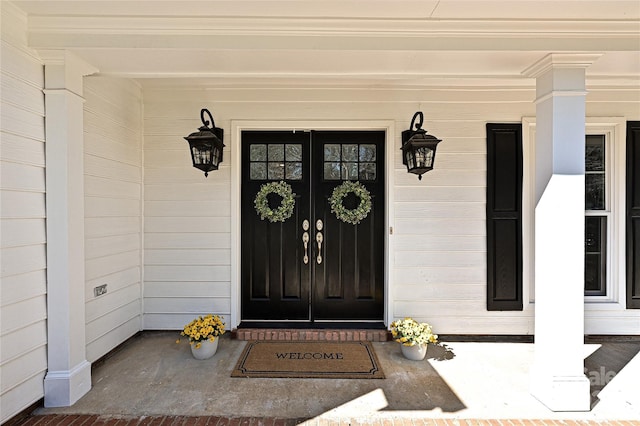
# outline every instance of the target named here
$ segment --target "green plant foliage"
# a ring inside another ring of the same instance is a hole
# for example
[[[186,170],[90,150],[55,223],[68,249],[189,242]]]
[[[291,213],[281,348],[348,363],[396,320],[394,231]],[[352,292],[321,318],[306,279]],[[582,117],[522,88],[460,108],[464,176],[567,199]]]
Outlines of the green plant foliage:
[[[332,211],[338,219],[346,223],[356,225],[366,218],[371,210],[371,196],[368,190],[359,182],[346,181],[335,188],[329,200]],[[361,200],[355,209],[348,209],[344,206],[343,201],[351,192]]]
[[[262,220],[266,219],[273,223],[278,222],[285,222],[293,213],[295,205],[295,196],[290,185],[283,181],[272,182],[262,185],[255,198],[254,203],[256,211]],[[281,205],[274,209],[269,208],[268,197],[271,194],[276,194],[282,197]]]

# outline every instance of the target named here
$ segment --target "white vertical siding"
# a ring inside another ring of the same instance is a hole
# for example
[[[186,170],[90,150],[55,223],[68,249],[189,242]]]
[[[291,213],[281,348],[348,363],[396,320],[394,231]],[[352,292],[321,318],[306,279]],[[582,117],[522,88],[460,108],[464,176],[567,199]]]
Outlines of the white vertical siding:
[[[43,381],[47,367],[45,217],[45,173],[43,65],[36,55],[26,47],[26,17],[9,4],[0,1],[1,16],[0,77],[1,81],[0,162],[0,264],[0,424],[44,396]]]
[[[95,76],[84,78],[84,106],[85,150],[84,154],[85,184],[85,216],[86,330],[87,360],[93,362],[141,329],[142,217],[142,100],[140,87],[131,80]],[[94,288],[107,283],[107,293],[98,297],[94,296]]]

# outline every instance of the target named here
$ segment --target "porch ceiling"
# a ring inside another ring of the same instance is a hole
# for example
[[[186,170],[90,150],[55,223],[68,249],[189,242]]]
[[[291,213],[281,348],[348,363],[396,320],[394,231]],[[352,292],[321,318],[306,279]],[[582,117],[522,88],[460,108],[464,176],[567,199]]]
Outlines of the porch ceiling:
[[[15,0],[15,4],[27,14],[30,46],[36,49],[70,49],[106,74],[138,78],[146,85],[179,84],[183,82],[231,86],[274,85],[315,85],[394,86],[471,84],[480,86],[496,84],[533,85],[533,81],[522,76],[522,71],[550,52],[596,52],[605,54],[588,70],[588,84],[638,86],[640,82],[640,3],[635,0],[583,1],[528,1],[516,0],[484,1],[442,0],[438,1],[366,0],[319,1],[315,0],[148,1],[27,1]]]

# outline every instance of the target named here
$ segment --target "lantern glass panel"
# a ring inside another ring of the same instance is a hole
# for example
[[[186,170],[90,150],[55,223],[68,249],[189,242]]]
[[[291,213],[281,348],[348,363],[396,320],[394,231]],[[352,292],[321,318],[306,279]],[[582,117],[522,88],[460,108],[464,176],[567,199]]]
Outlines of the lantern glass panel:
[[[431,168],[433,164],[433,150],[426,147],[416,148],[416,154],[415,152],[416,157],[417,167],[420,168]]]
[[[415,160],[413,151],[409,150],[410,151],[406,151],[406,157],[408,169],[410,170],[414,168],[415,168]]]
[[[212,156],[212,151],[203,147],[192,147],[194,165],[199,165],[210,164],[211,154]]]
[[[218,168],[218,164],[220,164],[220,159],[222,156],[222,151],[219,149],[221,148],[217,146],[213,148],[213,165],[217,167],[215,168]]]

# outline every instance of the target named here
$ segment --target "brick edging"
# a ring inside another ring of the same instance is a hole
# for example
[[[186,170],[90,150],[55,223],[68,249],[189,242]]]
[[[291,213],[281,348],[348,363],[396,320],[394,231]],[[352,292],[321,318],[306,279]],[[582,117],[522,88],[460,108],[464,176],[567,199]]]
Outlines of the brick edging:
[[[9,421],[3,426],[292,426],[300,424],[311,426],[328,426],[337,424],[348,425],[404,426],[408,424],[415,426],[640,426],[640,421],[630,420],[583,420],[519,419],[483,419],[425,418],[389,415],[381,417],[326,419],[322,418],[302,419],[269,418],[255,417],[194,416],[138,416],[134,417],[98,415],[76,415],[54,414],[52,415],[33,415],[16,422]]]
[[[329,329],[266,329],[244,328],[233,330],[232,334],[236,339],[245,341],[252,340],[291,341],[365,341],[380,342],[389,340],[389,333],[387,330]]]

